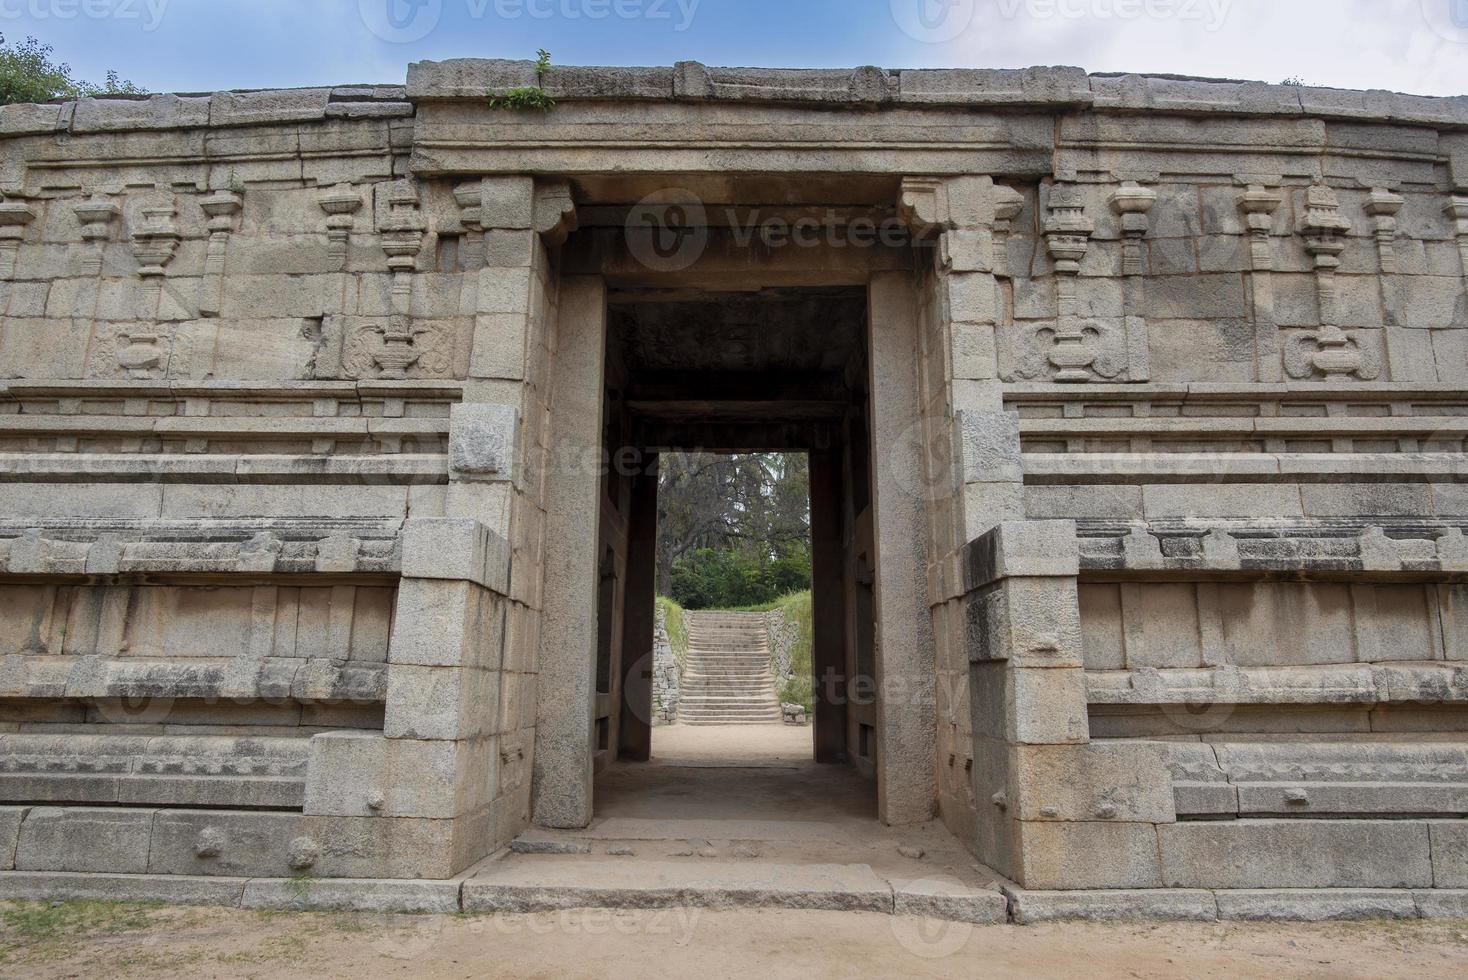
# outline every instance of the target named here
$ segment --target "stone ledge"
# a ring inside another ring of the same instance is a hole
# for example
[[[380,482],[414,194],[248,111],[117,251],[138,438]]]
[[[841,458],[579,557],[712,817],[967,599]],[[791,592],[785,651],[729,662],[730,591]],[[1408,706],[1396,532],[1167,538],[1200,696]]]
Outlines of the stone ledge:
[[[556,66],[544,80],[547,93],[561,101],[693,101],[854,106],[977,107],[1093,110],[1099,113],[1152,113],[1197,116],[1303,118],[1431,126],[1443,129],[1468,129],[1468,97],[1428,97],[1374,90],[1365,91],[1276,85],[1262,82],[1168,76],[1094,74],[1072,67],[917,69],[890,70],[867,66],[845,69],[769,69],[707,66],[687,60],[672,67]],[[377,120],[413,117],[417,103],[437,101],[486,101],[487,93],[536,84],[533,61],[455,59],[410,64],[406,86],[360,86],[154,95],[141,98],[108,98],[0,108],[0,136],[37,135],[67,130],[79,134],[296,124],[330,120]]]
[[[1304,665],[1281,667],[1146,668],[1086,672],[1088,702],[1095,705],[1294,705],[1347,704],[1368,706],[1380,704],[1425,702],[1460,704],[1468,700],[1468,664],[1457,662],[1431,663]]]
[[[583,908],[652,909],[682,907],[713,908],[783,908],[811,910],[893,912],[894,889],[865,865],[763,865],[710,862],[692,864],[668,861],[647,861],[631,864],[514,856],[495,862],[464,883],[463,911],[521,913]]]
[[[1366,919],[1457,918],[1468,913],[1468,890],[1363,889],[1333,889],[1205,890],[1171,889],[1115,891],[1033,891],[1006,884],[1002,890],[1008,899],[1014,924],[1025,925],[1074,920],[1103,922],[1126,921],[1330,921]]]
[[[1035,67],[1023,69],[883,69],[869,66],[846,69],[773,69],[709,67],[689,60],[670,68],[555,67],[544,80],[547,93],[563,101],[687,100],[758,103],[807,103],[848,105],[977,106],[1093,109],[1099,112],[1133,113],[1143,111],[1172,114],[1366,120],[1457,128],[1468,127],[1468,97],[1428,97],[1386,92],[1287,86],[1261,82],[1168,76],[1088,74],[1075,67]],[[408,71],[407,97],[414,102],[484,99],[488,92],[536,84],[533,62],[479,59],[415,62]]]

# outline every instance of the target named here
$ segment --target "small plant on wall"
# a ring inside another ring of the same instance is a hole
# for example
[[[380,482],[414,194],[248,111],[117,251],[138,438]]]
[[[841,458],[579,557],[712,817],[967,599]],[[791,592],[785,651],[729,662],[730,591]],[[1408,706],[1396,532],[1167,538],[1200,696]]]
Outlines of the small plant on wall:
[[[551,66],[551,54],[546,50],[540,48],[535,66],[536,85],[513,88],[498,97],[489,92],[489,103],[491,108],[521,111],[537,110],[547,112],[554,108],[557,103],[544,92],[545,77]]]

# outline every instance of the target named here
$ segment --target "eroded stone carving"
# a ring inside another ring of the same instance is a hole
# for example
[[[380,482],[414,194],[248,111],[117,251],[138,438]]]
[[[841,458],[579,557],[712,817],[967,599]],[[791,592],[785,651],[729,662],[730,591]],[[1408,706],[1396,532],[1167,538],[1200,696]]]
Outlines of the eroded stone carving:
[[[0,281],[8,281],[14,277],[15,268],[19,246],[27,227],[35,220],[36,214],[32,208],[23,202],[0,199]]]
[[[1157,200],[1157,191],[1141,186],[1137,181],[1124,181],[1119,189],[1111,194],[1109,202],[1113,210],[1121,217],[1123,240],[1123,274],[1127,276],[1141,276],[1145,271],[1143,260],[1142,239],[1146,236],[1149,226],[1149,214]]]
[[[142,220],[132,234],[133,252],[139,264],[138,275],[145,278],[157,278],[165,275],[165,268],[175,255],[181,238],[174,221],[177,211],[173,198],[169,196],[146,204],[141,209]]]
[[[88,376],[95,378],[124,378],[132,380],[154,379],[169,376],[188,376],[191,350],[191,336],[187,327],[150,324],[99,325],[96,329],[89,360]]]
[[[1393,274],[1398,271],[1397,260],[1394,244],[1397,236],[1397,223],[1396,216],[1404,205],[1406,199],[1386,188],[1374,188],[1371,192],[1365,207],[1366,213],[1374,218],[1377,243],[1381,269],[1383,273]]]
[[[1374,331],[1344,330],[1334,325],[1327,325],[1318,330],[1287,331],[1283,345],[1284,369],[1289,377],[1296,379],[1322,378],[1327,381],[1372,380],[1380,376],[1382,359],[1379,339]]]
[[[201,285],[199,309],[202,316],[217,316],[221,310],[224,290],[224,278],[229,236],[235,229],[237,218],[243,208],[242,193],[221,189],[199,201],[205,215],[209,236],[206,253],[204,279]]]
[[[334,185],[320,196],[318,203],[327,216],[326,223],[328,242],[328,257],[344,269],[347,261],[350,236],[355,227],[356,215],[363,207],[363,200],[350,184],[345,182]]]
[[[111,226],[122,213],[117,203],[95,194],[73,205],[73,211],[79,221],[82,241],[93,245],[82,254],[82,274],[94,276],[101,274],[103,264],[105,245],[111,236]]]
[[[1335,273],[1340,264],[1340,255],[1346,248],[1345,233],[1350,229],[1350,221],[1340,214],[1338,197],[1332,188],[1323,184],[1315,184],[1307,189],[1305,201],[1306,209],[1299,222],[1299,230],[1305,241],[1305,247],[1314,260],[1320,321],[1323,325],[1338,323],[1337,295]]]

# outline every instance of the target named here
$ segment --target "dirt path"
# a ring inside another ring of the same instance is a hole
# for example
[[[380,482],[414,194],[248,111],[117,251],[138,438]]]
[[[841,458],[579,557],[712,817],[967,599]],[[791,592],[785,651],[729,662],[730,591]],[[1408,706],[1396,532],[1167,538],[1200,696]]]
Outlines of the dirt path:
[[[391,916],[364,914],[300,914],[153,908],[81,903],[0,906],[0,977],[112,978],[352,978],[580,978],[689,976],[698,980],[863,977],[1161,977],[1457,978],[1468,975],[1468,922],[1359,923],[1314,925],[1217,924],[1213,925],[986,927],[941,926],[927,934],[921,921],[865,914],[779,911],[628,913],[591,912],[499,917]]]

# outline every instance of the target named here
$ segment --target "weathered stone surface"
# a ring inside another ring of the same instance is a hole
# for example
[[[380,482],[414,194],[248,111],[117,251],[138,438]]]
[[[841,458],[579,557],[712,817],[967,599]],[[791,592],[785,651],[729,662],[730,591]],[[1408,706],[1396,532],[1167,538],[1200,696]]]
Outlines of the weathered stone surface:
[[[247,880],[243,878],[210,878],[145,874],[78,873],[49,871],[0,873],[0,895],[6,899],[34,901],[164,902],[182,905],[235,907],[239,905]]]
[[[1008,903],[1003,895],[994,890],[974,888],[957,882],[937,880],[920,880],[911,882],[893,881],[894,915],[921,916],[948,921],[986,925],[1001,924],[1008,921]]]
[[[278,879],[255,879],[245,882],[239,904],[246,909],[328,910],[417,914],[458,914],[460,883],[456,881],[429,882],[423,881],[358,879],[354,880],[294,880]]]
[[[1407,888],[1431,886],[1433,878],[1427,824],[1420,821],[1242,820],[1224,823],[1182,823],[1157,827],[1164,884],[1169,887],[1248,888]]]
[[[1288,889],[1256,890],[1221,890],[1214,892],[1220,919],[1257,921],[1313,921],[1403,919],[1418,918],[1418,908],[1410,891],[1383,889],[1343,889],[1327,888],[1318,890]]]
[[[1161,889],[1137,890],[1133,889],[1062,891],[1043,891],[1006,887],[1014,922],[1020,926],[1071,920],[1098,922],[1134,921],[1177,921],[1204,922],[1216,920],[1220,915],[1214,892],[1203,890]]]
[[[35,807],[26,814],[21,826],[15,856],[15,868],[19,871],[105,871],[124,874],[142,874],[148,871],[149,850],[154,812],[150,810],[97,809],[71,809]]]
[[[662,861],[610,862],[597,864],[536,862],[534,857],[502,859],[463,883],[463,904],[466,912],[530,912],[589,907],[637,909],[691,907],[719,909],[742,908],[774,908],[890,912],[893,907],[893,888],[864,865],[787,865],[715,862],[687,863]]]
[[[463,60],[412,66],[407,85],[96,98],[0,111],[0,575],[0,800],[79,806],[0,811],[0,864],[203,876],[451,876],[518,835],[528,818],[577,829],[591,821],[593,754],[627,750],[616,701],[635,664],[597,664],[610,614],[593,601],[630,556],[612,442],[835,445],[824,465],[842,476],[816,515],[848,514],[822,559],[847,570],[847,626],[884,696],[832,728],[822,753],[850,756],[878,782],[879,818],[895,825],[941,817],[1005,872],[1054,889],[1198,881],[1244,888],[1462,883],[1457,818],[1468,805],[1461,737],[1468,694],[1466,399],[1468,100],[1054,68],[951,70],[555,67],[541,80],[529,62]],[[685,390],[659,440],[640,429],[660,386],[623,376],[627,309],[649,307],[640,346]],[[810,309],[850,310],[854,331],[824,330],[818,351],[766,311],[815,298]],[[679,269],[632,247],[636,219],[704,241]],[[790,248],[743,234],[751,216],[823,226],[814,247]],[[560,106],[544,116],[492,109],[485,94],[541,83]],[[671,227],[627,204],[676,183],[698,202]],[[900,215],[901,240],[845,248],[859,225]],[[827,439],[839,428],[874,445],[870,467]],[[660,709],[671,718],[670,657],[653,653]],[[952,896],[916,889],[910,909],[942,912]],[[766,383],[797,408],[789,419],[751,391]],[[1401,908],[1399,894],[1332,908]],[[754,381],[724,402],[730,367]],[[1100,736],[1180,739],[1169,750]]]

